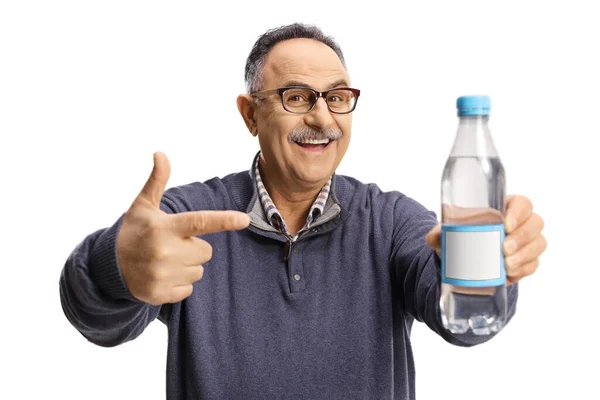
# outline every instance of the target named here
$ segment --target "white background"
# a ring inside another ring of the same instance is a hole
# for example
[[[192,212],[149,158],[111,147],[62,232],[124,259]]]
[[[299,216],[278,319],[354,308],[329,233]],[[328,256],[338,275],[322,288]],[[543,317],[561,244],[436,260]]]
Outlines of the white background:
[[[354,117],[353,140],[338,172],[379,184],[384,190],[399,190],[439,213],[439,181],[456,130],[455,99],[460,95],[485,93],[492,97],[491,129],[507,173],[508,192],[528,195],[545,221],[549,247],[536,274],[522,282],[517,316],[492,342],[467,350],[447,344],[421,324],[416,324],[412,334],[417,372],[418,399],[493,399],[600,398],[597,382],[597,295],[599,274],[597,236],[598,135],[600,26],[593,2],[459,1],[382,3],[374,2],[246,2],[237,6],[228,2],[87,1],[3,1],[0,6],[0,88],[1,260],[0,399],[162,399],[165,395],[166,328],[159,322],[152,323],[137,340],[108,350],[89,343],[66,321],[60,305],[58,283],[61,268],[72,249],[91,231],[111,225],[136,196],[151,170],[153,151],[165,151],[172,163],[171,186],[247,169],[259,143],[248,133],[236,108],[235,97],[243,91],[244,62],[256,38],[267,29],[296,21],[315,23],[338,40],[346,56],[353,86],[363,90]]]

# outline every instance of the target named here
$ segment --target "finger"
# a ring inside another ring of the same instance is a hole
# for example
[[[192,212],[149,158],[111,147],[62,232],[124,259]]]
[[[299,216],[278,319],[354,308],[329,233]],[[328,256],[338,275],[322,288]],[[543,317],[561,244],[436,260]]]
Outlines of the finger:
[[[188,297],[192,294],[193,290],[193,284],[187,284],[180,286],[176,286],[170,289],[170,292],[168,298],[167,303],[176,303],[181,301]]]
[[[516,252],[516,253],[510,256],[505,258],[505,264],[507,272],[512,271],[516,271],[520,267],[538,258],[543,252],[547,246],[546,238],[542,235],[539,236]]]
[[[178,261],[186,267],[201,265],[207,263],[212,257],[213,250],[211,245],[207,242],[196,237],[188,237],[181,240],[175,251],[178,257]]]
[[[510,233],[527,220],[533,211],[533,205],[530,199],[524,196],[518,195],[507,196],[505,227],[505,232]]]
[[[507,273],[507,281],[508,285],[513,284],[517,282],[523,278],[533,274],[536,271],[540,263],[538,258],[528,263],[511,272],[511,274]]]
[[[540,235],[544,227],[544,220],[537,214],[533,213],[527,220],[527,221],[520,226],[506,237],[503,246],[504,253],[507,257],[511,255]]]
[[[235,211],[195,211],[170,215],[172,231],[184,237],[196,236],[204,234],[243,229],[249,225],[250,219],[246,213]]]
[[[436,250],[440,248],[441,244],[441,224],[437,224],[426,236],[426,241],[428,245]]]
[[[154,158],[154,164],[152,172],[138,196],[136,200],[144,202],[156,208],[160,208],[160,203],[168,181],[170,176],[170,163],[166,155],[160,152],[155,152],[153,156]]]
[[[197,265],[195,266],[191,266],[185,267],[182,275],[183,281],[180,283],[183,285],[192,284],[202,279],[204,274],[204,267],[201,265]]]

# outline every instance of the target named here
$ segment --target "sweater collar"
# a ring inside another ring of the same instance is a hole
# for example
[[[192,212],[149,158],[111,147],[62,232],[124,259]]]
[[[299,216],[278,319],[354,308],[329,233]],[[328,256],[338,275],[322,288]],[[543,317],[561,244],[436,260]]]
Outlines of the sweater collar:
[[[259,163],[260,157],[260,151],[259,156],[255,158],[253,167],[255,180],[257,187],[258,197],[264,211],[266,219],[272,226],[286,234],[289,235],[286,223],[276,206],[272,200],[264,185],[260,171]],[[331,183],[331,178],[329,178],[325,185],[321,189],[319,194],[312,204],[309,210],[307,218],[303,227],[296,235],[296,236],[311,228],[313,222],[317,223],[319,217],[323,215],[324,211],[324,207],[329,194]]]
[[[254,157],[249,169],[243,172],[237,173],[230,176],[231,180],[230,193],[238,209],[249,214],[253,224],[264,230],[281,233],[270,225],[266,218],[264,210],[258,198],[257,186],[253,168],[260,154],[259,150]],[[331,178],[331,184],[330,193],[328,197],[318,224],[312,225],[315,227],[330,220],[340,213],[347,196],[348,184],[343,177],[338,175],[334,172]]]

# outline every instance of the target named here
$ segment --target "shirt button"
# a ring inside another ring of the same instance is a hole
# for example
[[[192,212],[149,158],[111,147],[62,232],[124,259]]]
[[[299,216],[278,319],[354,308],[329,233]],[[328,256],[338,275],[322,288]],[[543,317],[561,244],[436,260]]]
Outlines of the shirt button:
[[[294,277],[295,280],[298,281],[302,278],[301,277],[299,274],[295,274]]]

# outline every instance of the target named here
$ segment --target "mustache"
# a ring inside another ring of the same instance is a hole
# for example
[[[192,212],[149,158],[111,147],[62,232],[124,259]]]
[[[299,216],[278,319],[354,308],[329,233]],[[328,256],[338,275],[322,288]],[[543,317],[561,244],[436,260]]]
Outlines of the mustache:
[[[301,126],[294,128],[288,137],[288,141],[292,142],[306,140],[321,140],[325,139],[333,141],[337,140],[343,136],[343,134],[339,128],[328,128],[324,130],[319,130],[311,128],[307,126]]]

